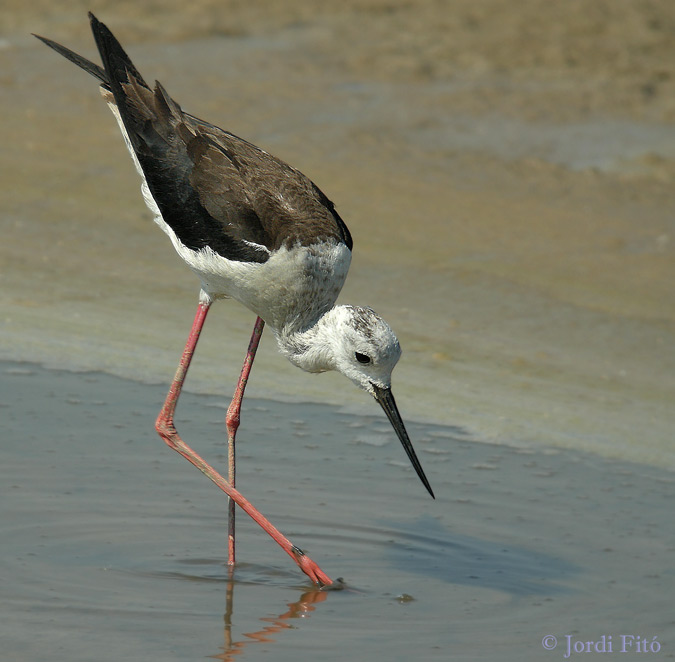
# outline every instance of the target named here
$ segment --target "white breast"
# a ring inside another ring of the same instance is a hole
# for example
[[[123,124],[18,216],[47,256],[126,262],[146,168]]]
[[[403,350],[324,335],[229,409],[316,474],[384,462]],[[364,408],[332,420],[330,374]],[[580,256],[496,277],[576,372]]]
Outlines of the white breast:
[[[203,289],[214,297],[225,296],[234,298],[261,317],[274,329],[279,330],[285,327],[301,329],[314,323],[318,317],[333,306],[345,281],[351,260],[351,251],[342,243],[332,242],[306,247],[302,246],[284,247],[272,253],[266,263],[251,263],[228,260],[208,248],[193,252],[179,244],[178,252],[201,279]]]

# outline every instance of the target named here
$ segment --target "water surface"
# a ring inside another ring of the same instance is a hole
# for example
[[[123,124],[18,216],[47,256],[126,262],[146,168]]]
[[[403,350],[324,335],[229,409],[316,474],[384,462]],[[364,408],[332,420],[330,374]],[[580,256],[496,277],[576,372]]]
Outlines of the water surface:
[[[345,579],[343,591],[316,591],[280,549],[243,514],[239,516],[239,561],[230,578],[225,561],[225,498],[206,478],[163,445],[151,427],[166,390],[102,374],[47,370],[32,364],[2,363],[0,377],[2,424],[1,499],[2,581],[0,605],[4,660],[142,660],[259,659],[295,660],[301,654],[336,659],[531,659],[546,654],[562,658],[563,649],[547,654],[540,641],[547,634],[591,639],[627,633],[659,638],[666,654],[675,637],[672,615],[673,572],[672,475],[658,468],[603,459],[574,450],[525,450],[479,442],[457,428],[411,423],[410,433],[438,499],[427,497],[383,416],[354,416],[333,407],[249,398],[245,403],[239,446],[239,487],[268,517],[331,576]],[[187,441],[216,465],[225,465],[224,399],[186,393],[178,406],[177,426]]]

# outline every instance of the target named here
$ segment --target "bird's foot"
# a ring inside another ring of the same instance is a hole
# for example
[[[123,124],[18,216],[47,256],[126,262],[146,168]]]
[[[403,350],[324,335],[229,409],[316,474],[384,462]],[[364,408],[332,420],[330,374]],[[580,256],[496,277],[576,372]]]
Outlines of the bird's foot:
[[[331,586],[334,582],[329,576],[325,574],[317,564],[298,547],[293,544],[292,551],[293,555],[297,564],[304,573],[316,584],[322,588],[327,586]]]

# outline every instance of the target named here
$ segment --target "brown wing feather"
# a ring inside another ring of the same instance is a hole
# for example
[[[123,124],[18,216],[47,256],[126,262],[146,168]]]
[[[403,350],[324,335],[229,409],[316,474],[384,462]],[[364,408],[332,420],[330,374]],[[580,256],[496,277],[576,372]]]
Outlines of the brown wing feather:
[[[349,231],[328,198],[302,173],[237,136],[184,112],[158,82],[151,90],[111,31],[90,13],[92,31],[104,65],[103,69],[62,46],[42,38],[52,48],[102,81],[103,87],[111,91],[151,193],[165,221],[187,247],[197,250],[207,246],[228,259],[261,262],[268,260],[269,253],[286,243],[307,245],[322,240],[335,240],[353,247]]]

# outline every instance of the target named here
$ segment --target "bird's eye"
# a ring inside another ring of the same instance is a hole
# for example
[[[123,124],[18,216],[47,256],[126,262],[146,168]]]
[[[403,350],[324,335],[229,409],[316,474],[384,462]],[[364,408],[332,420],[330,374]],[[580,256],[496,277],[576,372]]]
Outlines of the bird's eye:
[[[355,352],[355,357],[358,362],[362,364],[367,364],[371,362],[371,358],[365,354],[359,352]]]

